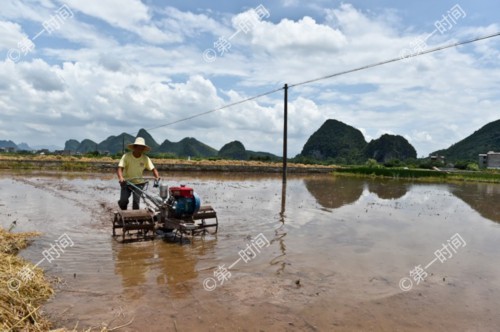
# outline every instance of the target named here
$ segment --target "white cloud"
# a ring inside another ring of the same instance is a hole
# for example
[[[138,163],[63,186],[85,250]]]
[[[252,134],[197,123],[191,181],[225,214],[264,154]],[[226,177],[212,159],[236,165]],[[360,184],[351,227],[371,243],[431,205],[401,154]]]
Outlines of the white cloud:
[[[127,30],[133,32],[146,41],[150,43],[157,44],[176,42],[182,41],[178,35],[166,33],[159,29],[155,22],[152,21],[149,8],[139,0],[103,0],[98,3],[85,1],[71,0],[67,0],[66,3],[72,10],[79,11],[87,15],[97,18],[106,22],[111,26]]]
[[[8,139],[61,145],[68,138],[101,140],[124,131],[133,133],[141,127],[150,128],[204,112],[267,90],[345,70],[399,56],[400,51],[418,36],[417,32],[400,32],[395,14],[388,18],[361,10],[347,4],[322,10],[323,16],[290,18],[261,20],[247,35],[241,32],[233,38],[231,51],[212,63],[203,62],[202,52],[220,36],[228,37],[236,31],[243,14],[184,11],[173,7],[149,8],[141,1],[102,1],[92,4],[75,0],[67,3],[76,14],[55,34],[42,37],[34,55],[16,64],[0,60],[0,107],[2,111],[0,130]],[[498,41],[492,40],[466,48],[453,49],[416,58],[406,63],[395,63],[289,89],[289,155],[299,153],[307,139],[327,118],[334,118],[361,129],[367,141],[387,132],[407,137],[421,155],[446,147],[470,134],[489,121],[498,119],[499,87],[500,79]],[[166,138],[173,141],[192,136],[218,149],[230,140],[241,140],[248,149],[281,153],[283,117],[283,96],[281,91],[264,98],[152,131],[153,136],[161,143]],[[0,36],[0,46],[4,52],[25,35],[26,21],[42,22],[59,5],[46,0],[38,6],[9,1],[2,5],[0,26],[7,32]],[[498,25],[472,26],[455,27],[456,36],[473,36],[498,29]],[[174,47],[164,43],[184,41]],[[128,31],[141,37],[140,41]],[[94,19],[106,21],[110,26]]]
[[[140,24],[147,23],[150,19],[149,8],[139,0],[101,0],[98,2],[71,0],[66,0],[67,5],[73,10],[79,11],[87,15],[98,18],[114,26],[126,29],[133,29]]]
[[[24,1],[16,0],[3,0],[1,3],[1,8],[0,17],[6,18],[14,20],[28,20],[40,22],[48,18],[45,7],[35,6]],[[46,6],[50,7],[51,2],[47,1]]]
[[[51,129],[49,126],[40,124],[38,123],[27,123],[24,125],[28,128],[40,133],[49,134],[51,133]]]
[[[0,31],[2,32],[0,35],[0,51],[7,50],[13,48],[17,48],[19,42],[28,37],[22,30],[22,28],[19,24],[7,21],[0,21]]]
[[[295,7],[299,5],[299,1],[297,0],[281,0],[283,6],[286,7]]]
[[[23,77],[35,90],[51,92],[49,91],[62,91],[64,88],[64,83],[54,70],[51,68],[44,62],[40,60],[34,60],[31,64],[23,63],[20,64],[20,72]]]
[[[337,53],[346,43],[346,36],[339,31],[325,25],[319,24],[312,18],[307,16],[298,21],[293,21],[286,19],[275,25],[268,22],[262,22],[257,26],[253,35],[252,43],[256,46],[262,46],[265,51],[272,52],[291,51],[297,55],[306,55],[311,53],[311,47],[314,47],[314,52],[328,52]]]
[[[132,30],[137,33],[142,38],[146,41],[153,44],[158,44],[178,42],[182,42],[182,37],[176,34],[166,33],[158,28],[157,26],[153,25],[149,25],[145,26],[142,26]]]
[[[190,11],[182,11],[173,7],[167,7],[157,12],[165,15],[164,19],[160,20],[161,27],[169,31],[174,34],[191,37],[195,37],[202,33],[209,33],[215,36],[221,36],[229,32],[229,28],[224,26],[223,23],[219,22],[205,14],[197,14]]]
[[[59,37],[76,44],[82,49],[89,48],[93,52],[103,52],[108,51],[118,46],[119,43],[111,36],[101,32],[95,27],[89,24],[73,19],[68,19],[61,27],[61,28],[53,33],[53,37]],[[64,59],[65,53],[65,49],[58,48],[54,50],[58,57]],[[46,54],[50,54],[50,48],[48,48],[46,53]]]
[[[392,14],[389,18],[385,17],[370,17],[354,7],[352,4],[344,3],[335,9],[327,8],[325,10],[326,15],[325,22],[334,28],[339,29],[349,36],[372,36],[376,39],[370,42],[379,42],[380,37],[389,37],[395,34],[391,24],[395,20]]]
[[[417,131],[419,132],[414,132],[410,139],[410,140],[412,139],[416,142],[431,142],[432,140],[433,139],[431,134],[430,134],[426,131]]]

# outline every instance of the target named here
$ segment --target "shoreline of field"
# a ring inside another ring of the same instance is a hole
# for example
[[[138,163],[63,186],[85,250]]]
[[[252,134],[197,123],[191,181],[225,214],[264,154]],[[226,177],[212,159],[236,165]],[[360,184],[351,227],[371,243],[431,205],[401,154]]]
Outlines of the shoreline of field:
[[[118,160],[107,157],[97,159],[87,158],[52,156],[49,158],[42,156],[38,156],[33,158],[0,157],[0,169],[25,170],[52,170],[77,171],[114,170],[118,164]],[[152,158],[154,165],[160,172],[179,171],[228,172],[271,173],[281,173],[283,169],[282,163],[278,162],[247,161],[225,160],[193,160],[171,159],[158,159]],[[287,163],[287,172],[294,173],[330,173],[339,166],[308,165],[304,164]]]
[[[420,182],[477,182],[500,183],[500,171],[445,171],[421,169],[395,168],[356,166],[349,166],[306,164],[293,163],[289,162],[287,166],[287,173],[296,174],[331,174],[335,176],[345,176],[369,178],[399,179]],[[86,157],[62,156],[48,156],[38,155],[33,157],[19,156],[0,156],[0,170],[41,170],[78,172],[101,171],[115,171],[119,160],[109,157],[92,158]],[[247,161],[231,160],[197,160],[175,159],[163,159],[151,158],[156,168],[161,172],[196,172],[225,173],[282,174],[283,166],[281,162]]]
[[[408,180],[419,182],[442,182],[446,183],[469,182],[500,183],[500,172],[492,171],[462,171],[458,170],[454,171],[432,170],[422,169],[394,168],[381,168],[359,167],[339,167],[332,172],[333,175],[338,176],[342,176],[368,178],[395,179]]]

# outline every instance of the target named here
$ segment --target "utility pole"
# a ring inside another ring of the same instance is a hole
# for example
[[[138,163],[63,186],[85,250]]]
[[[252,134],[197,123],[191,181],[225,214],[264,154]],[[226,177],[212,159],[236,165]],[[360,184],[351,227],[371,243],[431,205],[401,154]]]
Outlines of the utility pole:
[[[284,119],[283,140],[283,183],[286,183],[287,177],[287,127],[288,109],[287,104],[288,106],[288,84],[284,84]]]

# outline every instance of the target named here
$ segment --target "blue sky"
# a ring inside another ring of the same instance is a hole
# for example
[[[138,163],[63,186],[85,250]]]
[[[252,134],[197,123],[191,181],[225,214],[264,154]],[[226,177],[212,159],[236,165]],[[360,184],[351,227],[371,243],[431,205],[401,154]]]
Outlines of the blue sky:
[[[3,0],[0,5],[0,122],[0,138],[36,145],[62,145],[69,139],[100,141],[123,132],[134,134],[141,128],[152,128],[219,107],[264,92],[302,81],[413,53],[448,43],[493,33],[500,31],[500,1],[335,1],[313,0],[305,3],[297,0],[262,1],[191,1],[121,0],[78,1],[38,0]],[[500,37],[472,44],[289,89],[289,156],[299,154],[308,137],[327,119],[338,119],[361,130],[368,141],[386,133],[403,135],[412,143],[420,156],[451,145],[489,122],[500,118]],[[283,96],[281,91],[256,100],[173,125],[155,129],[150,132],[160,144],[164,140],[177,141],[185,137],[194,137],[219,150],[227,142],[239,140],[249,149],[281,154],[282,144]]]

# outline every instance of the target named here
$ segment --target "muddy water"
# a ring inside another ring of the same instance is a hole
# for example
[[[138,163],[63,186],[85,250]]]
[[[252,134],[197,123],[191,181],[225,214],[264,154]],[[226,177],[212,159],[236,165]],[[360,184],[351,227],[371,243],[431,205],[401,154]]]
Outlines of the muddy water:
[[[49,275],[61,278],[56,296],[42,309],[60,326],[72,327],[123,326],[119,331],[342,331],[361,330],[392,331],[443,330],[496,331],[500,325],[497,309],[500,304],[500,215],[498,207],[500,186],[491,184],[415,184],[408,182],[337,178],[330,176],[289,176],[284,197],[280,178],[272,176],[181,173],[165,175],[171,185],[183,183],[195,188],[205,204],[211,204],[218,212],[220,227],[217,235],[198,238],[182,245],[167,239],[123,244],[111,238],[111,221],[118,197],[117,181],[112,174],[67,174],[7,173],[0,173],[0,224],[7,228],[16,219],[15,231],[38,230],[44,234],[21,254],[42,267]],[[75,243],[49,262],[42,254],[65,233]],[[238,254],[258,235],[270,242],[245,263]],[[457,234],[463,240],[453,253],[439,260],[435,254]],[[412,290],[404,291],[400,288],[401,278],[406,278],[402,288],[412,284]],[[417,265],[424,269],[419,278],[415,274]],[[210,282],[205,284],[215,289],[207,291],[203,284],[208,277]],[[231,266],[228,273],[213,274]]]

